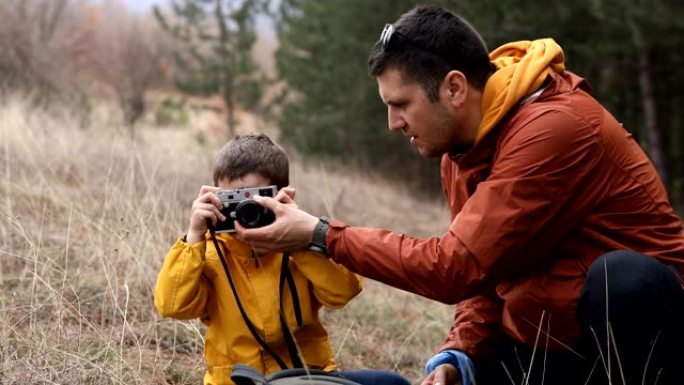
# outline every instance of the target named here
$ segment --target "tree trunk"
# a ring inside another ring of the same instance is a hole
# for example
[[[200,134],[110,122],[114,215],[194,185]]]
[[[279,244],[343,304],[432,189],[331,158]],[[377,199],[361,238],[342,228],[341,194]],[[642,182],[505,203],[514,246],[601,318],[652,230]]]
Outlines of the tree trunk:
[[[40,40],[46,42],[54,37],[54,35],[60,23],[64,21],[63,18],[64,13],[68,4],[68,0],[52,0],[41,4]]]
[[[641,51],[639,58],[639,82],[641,90],[641,94],[644,122],[647,139],[647,151],[661,178],[666,185],[668,180],[667,170],[660,129],[658,121],[652,71],[650,52],[647,48]]]
[[[234,113],[235,106],[232,85],[232,79],[227,79],[224,84],[224,101],[226,105],[227,109],[227,124],[230,138],[234,138],[236,135],[236,123]]]
[[[228,31],[222,5],[222,0],[216,0],[215,7],[215,16],[219,33],[219,40],[221,60],[221,82],[222,94],[227,112],[227,125],[229,138],[234,138],[236,133],[235,130],[234,105],[233,79],[232,72],[228,56],[228,46],[229,40]]]
[[[131,139],[135,139],[135,129],[136,123],[143,114],[145,109],[143,96],[132,96],[123,94],[119,96],[119,101],[123,114],[123,120]]]

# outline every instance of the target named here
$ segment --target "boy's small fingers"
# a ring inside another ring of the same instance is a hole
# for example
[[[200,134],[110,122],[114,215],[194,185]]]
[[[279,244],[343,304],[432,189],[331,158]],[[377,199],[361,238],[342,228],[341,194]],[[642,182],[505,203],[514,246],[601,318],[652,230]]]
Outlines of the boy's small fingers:
[[[216,207],[220,209],[223,207],[223,203],[222,202],[216,195],[212,193],[209,199],[210,199],[211,203],[215,205]]]
[[[221,207],[222,209],[223,204],[222,202],[214,192],[205,192],[204,194],[200,195],[200,197],[196,200],[199,202],[205,203],[209,203],[215,206],[220,209]]]
[[[212,211],[213,216],[217,218],[220,221],[225,221],[227,218],[220,210],[216,209],[214,209],[213,213]]]
[[[214,224],[215,224],[217,217],[216,213],[211,210],[205,210],[203,214],[204,214],[205,219],[209,220]]]
[[[220,190],[220,188],[215,186],[205,185],[203,185],[200,190],[199,196],[206,194],[208,192],[215,192],[219,190]]]
[[[296,192],[295,188],[290,186],[287,186],[282,189],[283,193],[290,197],[290,198],[294,199]]]

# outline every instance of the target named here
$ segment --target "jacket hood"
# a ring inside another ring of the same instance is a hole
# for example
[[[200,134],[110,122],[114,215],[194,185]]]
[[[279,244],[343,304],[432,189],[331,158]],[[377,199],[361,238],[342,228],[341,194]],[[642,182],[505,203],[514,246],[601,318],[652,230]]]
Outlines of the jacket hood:
[[[482,120],[477,132],[476,143],[487,134],[521,99],[539,89],[549,74],[564,72],[564,57],[562,49],[553,39],[549,38],[531,41],[519,41],[506,44],[496,49],[490,53],[490,58],[496,70],[486,83],[482,98]]]

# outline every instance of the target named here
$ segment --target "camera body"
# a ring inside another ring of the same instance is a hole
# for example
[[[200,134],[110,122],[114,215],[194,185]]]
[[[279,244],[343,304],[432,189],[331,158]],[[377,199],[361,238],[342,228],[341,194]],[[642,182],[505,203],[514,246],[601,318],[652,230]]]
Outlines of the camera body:
[[[234,224],[233,220],[237,220],[244,228],[253,228],[265,226],[274,222],[275,216],[273,212],[265,208],[252,199],[254,195],[273,197],[277,194],[277,187],[273,185],[271,186],[238,189],[230,190],[220,190],[215,193],[221,201],[223,206],[221,210],[222,214],[227,218],[225,221],[219,221],[213,230],[217,233],[226,232],[235,232]]]

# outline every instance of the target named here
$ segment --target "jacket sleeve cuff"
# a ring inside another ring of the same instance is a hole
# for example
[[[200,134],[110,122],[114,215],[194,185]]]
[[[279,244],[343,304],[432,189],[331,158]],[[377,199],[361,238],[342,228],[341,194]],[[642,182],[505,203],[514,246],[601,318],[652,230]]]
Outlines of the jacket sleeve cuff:
[[[348,224],[342,221],[335,219],[329,219],[329,227],[325,239],[326,248],[327,256],[334,259],[334,254],[333,249],[335,248],[335,244],[340,240],[341,234],[344,229],[348,227]]]
[[[199,256],[202,261],[206,260],[205,259],[206,245],[206,239],[203,239],[197,242],[193,243],[188,243],[186,239],[187,234],[183,234],[177,239],[175,244],[172,246],[172,250],[176,249],[181,250],[188,248],[192,254],[190,255]]]
[[[425,367],[425,371],[426,375],[432,372],[439,366],[443,364],[451,364],[460,371],[462,385],[469,385],[473,384],[473,380],[475,373],[475,369],[472,361],[466,353],[458,350],[446,350],[441,352],[440,352],[431,358],[427,363]]]

